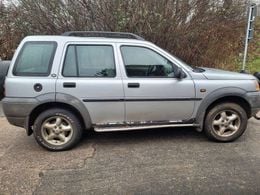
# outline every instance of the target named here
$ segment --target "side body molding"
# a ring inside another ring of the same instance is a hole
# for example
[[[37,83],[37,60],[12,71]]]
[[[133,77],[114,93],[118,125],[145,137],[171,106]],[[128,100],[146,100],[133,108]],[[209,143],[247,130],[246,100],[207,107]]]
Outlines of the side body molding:
[[[240,88],[226,87],[228,88],[222,88],[215,90],[206,96],[202,101],[198,107],[197,111],[196,112],[195,123],[200,125],[198,129],[198,131],[202,131],[204,123],[204,120],[207,109],[212,103],[221,98],[227,97],[234,96],[242,98],[249,103],[246,96],[246,91]]]

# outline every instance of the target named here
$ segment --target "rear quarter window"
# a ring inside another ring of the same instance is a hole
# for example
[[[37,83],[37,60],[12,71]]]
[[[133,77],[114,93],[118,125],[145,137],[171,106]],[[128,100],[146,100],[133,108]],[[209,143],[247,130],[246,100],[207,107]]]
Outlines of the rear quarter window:
[[[50,73],[51,68],[53,61],[53,60],[57,46],[57,42],[28,42],[23,45],[23,46],[19,54],[14,66],[13,74],[17,76],[48,76]]]

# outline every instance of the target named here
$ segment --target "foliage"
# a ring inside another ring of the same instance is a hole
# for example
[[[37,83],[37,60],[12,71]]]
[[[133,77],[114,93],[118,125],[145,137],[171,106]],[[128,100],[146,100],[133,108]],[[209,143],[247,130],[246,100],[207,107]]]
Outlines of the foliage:
[[[255,28],[254,39],[249,42],[248,55],[249,56],[246,68],[246,70],[252,73],[256,72],[260,72],[260,18],[259,16],[256,20]]]
[[[21,39],[27,35],[42,34],[60,34],[66,31],[75,30],[123,31],[135,33],[158,45],[192,65],[219,67],[233,69],[232,61],[241,51],[243,42],[244,30],[245,3],[241,0],[226,0],[222,1],[208,0],[76,0],[57,0],[53,1],[39,0],[16,0],[16,3],[6,5],[0,2],[0,56],[4,59],[10,59],[14,51]]]

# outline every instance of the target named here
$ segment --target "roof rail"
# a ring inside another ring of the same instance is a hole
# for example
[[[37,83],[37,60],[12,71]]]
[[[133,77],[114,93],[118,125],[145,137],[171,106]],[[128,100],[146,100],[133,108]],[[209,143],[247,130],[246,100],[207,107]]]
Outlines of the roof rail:
[[[132,39],[143,40],[145,39],[135,34],[131,33],[120,32],[116,32],[98,31],[70,31],[62,34],[62,36],[68,36],[85,37],[97,37],[114,38],[121,38]]]

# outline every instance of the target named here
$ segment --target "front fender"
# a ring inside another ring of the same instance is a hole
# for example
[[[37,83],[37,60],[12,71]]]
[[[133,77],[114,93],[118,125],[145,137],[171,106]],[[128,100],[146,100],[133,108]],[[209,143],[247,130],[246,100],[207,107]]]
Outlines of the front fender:
[[[244,90],[240,88],[226,87],[228,88],[224,88],[218,89],[212,92],[205,97],[201,102],[197,110],[197,113],[195,119],[196,124],[200,124],[199,125],[198,131],[202,131],[204,123],[205,115],[208,108],[211,104],[220,99],[226,97],[237,97],[242,98],[250,104],[247,98],[246,93],[248,93]]]

